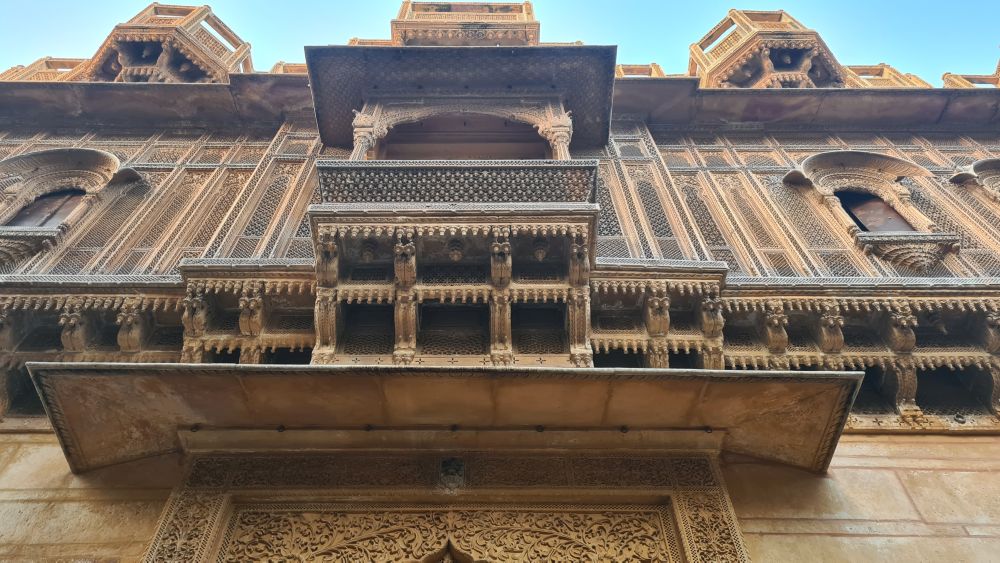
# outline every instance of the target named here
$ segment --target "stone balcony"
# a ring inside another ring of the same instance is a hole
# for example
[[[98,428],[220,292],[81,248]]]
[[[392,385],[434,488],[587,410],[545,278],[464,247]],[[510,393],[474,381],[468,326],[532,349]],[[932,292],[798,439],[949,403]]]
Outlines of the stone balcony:
[[[323,203],[493,203],[516,202],[547,203],[594,203],[598,169],[598,160],[510,160],[482,161],[453,160],[443,161],[416,160],[398,161],[319,161],[317,165]]]

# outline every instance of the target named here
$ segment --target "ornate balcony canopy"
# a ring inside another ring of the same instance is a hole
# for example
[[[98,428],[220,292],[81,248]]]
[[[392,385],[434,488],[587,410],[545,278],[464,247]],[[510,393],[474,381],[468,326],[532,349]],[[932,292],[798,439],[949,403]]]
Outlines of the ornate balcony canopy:
[[[616,47],[610,46],[477,47],[473,48],[453,47],[326,46],[322,47],[306,47],[306,57],[321,138],[326,145],[350,147],[352,143],[354,111],[360,110],[368,96],[407,92],[413,95],[426,95],[436,91],[504,94],[515,97],[519,94],[558,93],[563,97],[564,106],[573,116],[573,146],[603,146],[608,140],[615,67]]]

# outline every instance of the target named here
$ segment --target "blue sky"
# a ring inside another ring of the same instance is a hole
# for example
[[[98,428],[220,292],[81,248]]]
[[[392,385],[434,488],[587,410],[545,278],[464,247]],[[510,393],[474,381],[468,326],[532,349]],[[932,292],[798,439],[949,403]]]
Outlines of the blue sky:
[[[1000,56],[1000,0],[953,0],[949,2],[917,0],[766,0],[677,2],[665,0],[536,0],[534,4],[544,41],[583,41],[588,44],[618,44],[618,62],[635,63],[659,62],[667,73],[686,72],[689,47],[725,16],[728,9],[784,9],[806,25],[819,31],[841,64],[871,64],[885,62],[939,86],[942,73],[991,74]],[[399,0],[330,0],[322,2],[287,0],[208,0],[214,11],[239,35],[251,43],[255,69],[267,71],[276,61],[303,62],[303,45],[344,44],[350,37],[385,38],[389,36],[389,21],[399,8]],[[147,0],[104,0],[85,2],[78,0],[0,0],[0,11],[7,22],[25,22],[5,26],[0,38],[0,71],[16,64],[26,64],[45,55],[82,58],[91,56],[115,24],[128,19],[148,4]]]

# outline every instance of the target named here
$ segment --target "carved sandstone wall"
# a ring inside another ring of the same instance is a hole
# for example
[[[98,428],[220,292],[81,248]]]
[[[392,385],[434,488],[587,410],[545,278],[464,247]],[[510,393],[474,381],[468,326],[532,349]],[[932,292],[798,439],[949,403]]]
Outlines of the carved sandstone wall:
[[[1000,495],[1000,437],[898,436],[847,436],[843,437],[828,476],[819,476],[788,468],[742,460],[725,460],[722,471],[751,556],[755,561],[853,561],[894,559],[976,561],[987,560],[1000,549],[1000,509],[991,501]],[[19,432],[0,434],[0,561],[19,561],[72,558],[137,560],[151,539],[172,487],[181,479],[182,469],[178,458],[164,457],[74,476],[69,472],[63,455],[52,434]]]

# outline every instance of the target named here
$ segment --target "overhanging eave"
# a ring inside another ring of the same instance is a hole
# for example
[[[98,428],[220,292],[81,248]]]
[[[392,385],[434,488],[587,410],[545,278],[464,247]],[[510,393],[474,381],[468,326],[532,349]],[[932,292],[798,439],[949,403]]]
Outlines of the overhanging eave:
[[[685,435],[691,430],[723,431],[722,450],[762,458],[821,473],[828,466],[863,374],[843,372],[734,372],[703,370],[370,366],[295,366],[172,364],[28,363],[28,368],[73,472],[80,472],[135,459],[184,450],[177,433],[196,428],[207,430],[356,430],[368,428],[399,431],[516,432],[539,428],[564,434],[628,429],[637,432]],[[424,446],[447,448],[446,442]],[[380,447],[373,437],[371,448]]]

